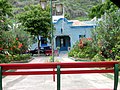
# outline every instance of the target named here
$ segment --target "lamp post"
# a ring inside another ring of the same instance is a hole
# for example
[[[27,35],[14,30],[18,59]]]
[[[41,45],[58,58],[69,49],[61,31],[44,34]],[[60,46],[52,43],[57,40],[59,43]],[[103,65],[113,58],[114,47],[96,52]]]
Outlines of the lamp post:
[[[62,15],[63,13],[63,4],[58,3],[54,6],[56,6],[56,13],[57,11],[56,15]]]
[[[50,0],[50,11],[51,21],[51,25],[52,37],[52,62],[54,62],[54,37],[53,32],[52,19],[52,0]]]
[[[50,0],[50,10],[51,24],[51,32],[52,36],[51,34],[52,39],[51,42],[52,40],[51,46],[52,44],[52,62],[54,62],[54,37],[53,28],[52,15],[53,11],[52,13],[53,10],[51,9],[53,8],[52,1],[58,1],[56,0]],[[40,4],[43,10],[44,9],[45,9],[47,4],[47,0],[40,0]],[[57,4],[55,5],[56,9],[56,12],[61,12],[62,10],[62,6],[61,8],[62,5]]]

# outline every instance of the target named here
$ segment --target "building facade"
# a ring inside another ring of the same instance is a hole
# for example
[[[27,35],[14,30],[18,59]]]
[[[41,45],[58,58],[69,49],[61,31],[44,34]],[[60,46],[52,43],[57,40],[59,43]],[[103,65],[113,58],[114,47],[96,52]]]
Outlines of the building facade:
[[[80,40],[80,38],[84,37],[87,38],[91,38],[91,29],[92,31],[94,27],[95,29],[95,25],[96,26],[94,21],[83,21],[81,22],[77,20],[68,20],[65,18],[61,18],[59,19],[55,22],[54,23],[55,29],[56,29],[54,33],[54,48],[56,49],[58,46],[60,49],[60,51],[64,51],[68,50],[73,47],[73,46],[76,42]]]
[[[80,40],[80,38],[84,37],[87,38],[91,38],[91,32],[96,25],[94,21],[82,21],[82,22],[78,20],[67,20],[67,19],[63,17],[64,18],[60,18],[56,19],[53,21],[55,30],[54,33],[54,47],[55,51],[59,46],[61,52],[62,51],[67,51],[71,49],[76,42]],[[40,47],[49,46],[51,46],[50,41],[50,40],[43,37],[39,37],[41,38],[41,42]],[[32,49],[35,49],[33,48],[37,47],[37,43],[36,43],[32,45]]]

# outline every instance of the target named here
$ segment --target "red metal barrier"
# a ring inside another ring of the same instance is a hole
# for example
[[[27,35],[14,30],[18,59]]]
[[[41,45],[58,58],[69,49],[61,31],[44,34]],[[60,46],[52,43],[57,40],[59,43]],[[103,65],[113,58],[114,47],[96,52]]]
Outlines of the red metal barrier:
[[[63,68],[95,68],[99,67],[99,68],[103,67],[107,68],[114,67],[115,64],[119,62],[82,62],[66,63],[54,63],[56,62],[52,63],[52,62],[50,63],[26,63],[22,64],[24,63],[20,64],[0,64],[1,68],[2,66],[3,73],[1,74],[6,75],[41,75],[46,74],[44,75],[51,74],[56,74],[56,71],[52,69],[54,69],[58,66],[56,65],[60,65],[62,69]],[[61,74],[80,74],[84,73],[82,74],[87,73],[113,73],[114,71],[114,69],[110,70],[67,70],[61,71]],[[18,69],[16,70],[21,69],[50,69],[54,71],[45,71],[47,70],[43,71],[35,71],[33,70],[34,71],[29,70],[31,71],[28,70],[24,71],[20,71],[20,70],[16,72],[3,72],[6,70],[10,70],[13,69]]]
[[[59,89],[60,87],[60,74],[77,74],[92,73],[114,73],[115,77],[114,75],[114,90],[117,90],[118,80],[118,62],[113,61],[111,62],[79,62],[63,63],[58,62],[44,63],[33,63],[11,64],[0,64],[0,68],[2,69],[2,74],[0,75],[48,75],[52,74],[53,75],[57,74],[57,81],[58,89],[56,90],[61,90]],[[70,70],[71,69],[67,70],[66,69],[69,68],[101,68],[101,67],[106,69],[99,70],[101,69],[94,70],[96,69],[80,70],[72,70],[74,69]],[[8,72],[8,70],[12,70],[10,69],[17,70],[14,72]],[[65,70],[64,69],[60,70],[60,68],[65,68]],[[105,68],[110,68],[108,69]],[[38,69],[36,70],[33,69]],[[42,68],[42,72],[41,70]],[[0,90],[2,90],[1,88]],[[43,70],[44,69],[46,70]]]
[[[56,68],[58,64],[59,66],[60,64],[61,68],[94,68],[99,67],[97,68],[103,67],[107,67],[105,68],[110,67],[114,67],[115,64],[119,64],[117,63],[119,62],[113,61],[109,62],[75,62],[65,63],[57,62],[43,63],[22,63],[8,64],[0,64],[0,65],[4,71],[5,70],[8,69],[6,70],[13,69],[41,69],[52,68]]]

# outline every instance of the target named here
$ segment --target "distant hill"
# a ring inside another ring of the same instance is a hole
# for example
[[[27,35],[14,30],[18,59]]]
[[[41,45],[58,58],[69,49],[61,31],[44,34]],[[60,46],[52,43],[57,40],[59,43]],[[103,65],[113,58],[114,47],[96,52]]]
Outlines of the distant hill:
[[[92,7],[97,4],[101,3],[101,0],[61,0],[59,1],[63,1],[63,2],[65,6],[64,5],[65,9],[65,13],[66,13],[70,14],[71,18],[82,17],[87,17],[89,11],[91,7]]]
[[[83,17],[87,18],[88,13],[91,7],[92,7],[97,4],[101,3],[102,0],[59,0],[60,2],[64,4],[65,15],[66,14],[70,15],[70,18],[73,19],[80,17],[81,18],[85,18]],[[33,4],[38,4],[39,2],[39,0],[9,0],[12,4],[14,7],[14,12],[17,13],[23,10],[20,9],[22,8],[26,5]]]

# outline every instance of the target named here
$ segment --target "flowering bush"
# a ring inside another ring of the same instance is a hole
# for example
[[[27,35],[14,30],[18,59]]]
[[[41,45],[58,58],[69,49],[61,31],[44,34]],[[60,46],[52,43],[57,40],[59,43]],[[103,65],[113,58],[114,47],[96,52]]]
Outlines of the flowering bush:
[[[17,54],[12,56],[13,55],[10,55],[0,54],[0,63],[8,63],[16,61],[23,61],[23,62],[31,58],[31,55],[27,54],[20,54],[22,55]]]
[[[68,56],[72,57],[85,58],[90,58],[90,59],[94,57],[94,54],[95,56],[97,52],[96,48],[93,48],[92,45],[92,41],[90,40],[89,42],[86,38],[86,41],[83,42],[86,42],[85,47],[84,44],[81,48],[80,43],[81,42],[76,42],[76,43],[73,47],[68,54]]]

